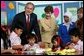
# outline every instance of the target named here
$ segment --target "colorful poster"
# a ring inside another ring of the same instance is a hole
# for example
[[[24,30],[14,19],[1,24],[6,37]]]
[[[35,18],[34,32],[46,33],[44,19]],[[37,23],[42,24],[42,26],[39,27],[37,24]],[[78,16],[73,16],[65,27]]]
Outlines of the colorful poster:
[[[6,9],[7,13],[7,24],[10,26],[12,23],[14,17],[16,13],[16,2],[12,1],[6,1],[7,5],[7,11]]]
[[[59,8],[55,8],[53,9],[55,17],[58,17],[59,13]]]
[[[1,11],[1,25],[7,25],[7,12],[3,11]]]
[[[5,1],[1,1],[1,9],[6,9],[6,2]]]
[[[77,21],[77,8],[76,7],[72,8],[74,7],[70,8],[67,8],[67,12],[68,11],[72,13],[71,21],[73,22]]]
[[[14,9],[14,4],[11,2],[10,1],[8,5],[10,9]]]
[[[62,22],[62,13],[61,6],[53,6],[54,8],[54,13],[56,21],[57,24],[61,24]]]

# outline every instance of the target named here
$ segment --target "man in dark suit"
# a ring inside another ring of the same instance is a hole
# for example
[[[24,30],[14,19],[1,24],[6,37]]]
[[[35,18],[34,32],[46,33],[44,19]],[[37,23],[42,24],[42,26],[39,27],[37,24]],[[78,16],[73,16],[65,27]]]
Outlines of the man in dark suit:
[[[20,13],[16,15],[15,16],[12,23],[12,27],[11,30],[13,30],[16,25],[19,24],[23,27],[24,30],[21,36],[22,41],[22,45],[26,44],[27,43],[26,36],[30,34],[31,32],[32,34],[33,29],[37,37],[37,42],[40,42],[41,40],[40,30],[39,27],[37,19],[37,15],[33,13],[34,9],[34,4],[30,2],[28,3],[27,3],[25,7],[25,11]]]

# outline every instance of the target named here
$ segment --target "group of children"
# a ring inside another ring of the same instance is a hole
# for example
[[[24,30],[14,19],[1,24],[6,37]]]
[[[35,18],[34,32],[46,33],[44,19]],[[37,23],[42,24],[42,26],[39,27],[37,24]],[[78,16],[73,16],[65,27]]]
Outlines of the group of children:
[[[15,53],[17,52],[13,50],[21,50],[22,51],[23,50],[24,51],[38,48],[42,47],[43,48],[41,44],[40,42],[40,44],[36,44],[37,40],[36,42],[36,35],[31,33],[31,35],[30,33],[27,37],[28,44],[23,45],[25,46],[21,45],[21,41],[20,36],[22,34],[23,30],[22,26],[18,25],[17,25],[13,31],[11,32],[9,37],[5,37],[7,38],[11,41],[10,42],[11,47],[10,45],[11,50],[9,50],[9,46],[6,48],[4,48],[4,42],[5,42],[3,37],[4,37],[2,34],[1,43],[1,50],[2,48],[1,53],[9,53],[7,52],[11,53],[12,53],[12,50],[14,54]],[[8,44],[8,43],[7,42],[7,44]],[[7,51],[7,50],[8,50],[9,51]]]
[[[80,40],[80,33],[78,29],[76,28],[74,28],[70,30],[69,33],[69,34],[71,38],[71,42],[69,42],[64,46],[62,43],[60,36],[56,35],[57,36],[53,36],[52,41],[53,45],[52,50],[55,51],[61,49],[59,50],[66,49],[75,49],[77,55],[82,54],[83,54],[83,41]]]
[[[53,44],[52,47],[52,51],[63,50],[61,49],[68,48],[72,48],[76,50],[79,54],[83,54],[83,43],[80,39],[80,33],[78,29],[76,28],[72,28],[74,29],[71,29],[69,33],[71,37],[71,42],[66,44],[65,47],[62,43],[62,41],[59,35],[54,35],[51,40],[52,44]],[[41,48],[42,45],[40,45],[37,43],[36,42],[36,38],[35,34],[30,34],[27,39],[28,43],[29,44],[25,44],[24,46],[21,45],[21,41],[20,36],[21,35],[23,30],[21,26],[19,25],[15,27],[14,31],[12,31],[9,37],[10,41],[11,41],[11,45],[12,49],[18,50],[16,49],[20,48],[25,51],[26,50],[34,49],[39,48]],[[1,42],[2,42],[2,41],[1,40]],[[2,43],[2,45],[3,45],[3,44]],[[43,43],[43,45],[44,45],[44,44]],[[1,48],[2,48],[2,47],[1,46]],[[44,48],[45,48],[45,47],[44,46]]]

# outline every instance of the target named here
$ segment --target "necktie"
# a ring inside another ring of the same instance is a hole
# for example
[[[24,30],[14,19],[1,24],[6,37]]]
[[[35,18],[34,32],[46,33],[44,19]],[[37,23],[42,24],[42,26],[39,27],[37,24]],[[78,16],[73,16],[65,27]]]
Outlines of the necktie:
[[[26,19],[27,26],[28,31],[30,28],[29,16],[28,14],[27,17],[27,21]]]

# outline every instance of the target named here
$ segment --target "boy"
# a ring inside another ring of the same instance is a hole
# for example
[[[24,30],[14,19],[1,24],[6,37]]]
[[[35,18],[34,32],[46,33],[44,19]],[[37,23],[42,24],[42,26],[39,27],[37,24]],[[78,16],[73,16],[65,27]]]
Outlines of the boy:
[[[34,34],[30,34],[27,39],[28,43],[29,44],[24,45],[24,50],[31,50],[32,49],[39,48],[39,45],[35,43],[36,41],[36,36]]]
[[[76,50],[78,55],[79,54],[83,54],[83,41],[80,40],[80,34],[79,29],[75,28],[71,29],[69,33],[71,37],[71,40],[73,44],[73,46]]]
[[[21,48],[22,50],[23,45],[22,47],[21,42],[20,35],[22,34],[23,30],[22,26],[18,25],[17,25],[14,30],[15,31],[12,31],[9,37],[11,42],[11,46],[14,50],[15,49]]]

